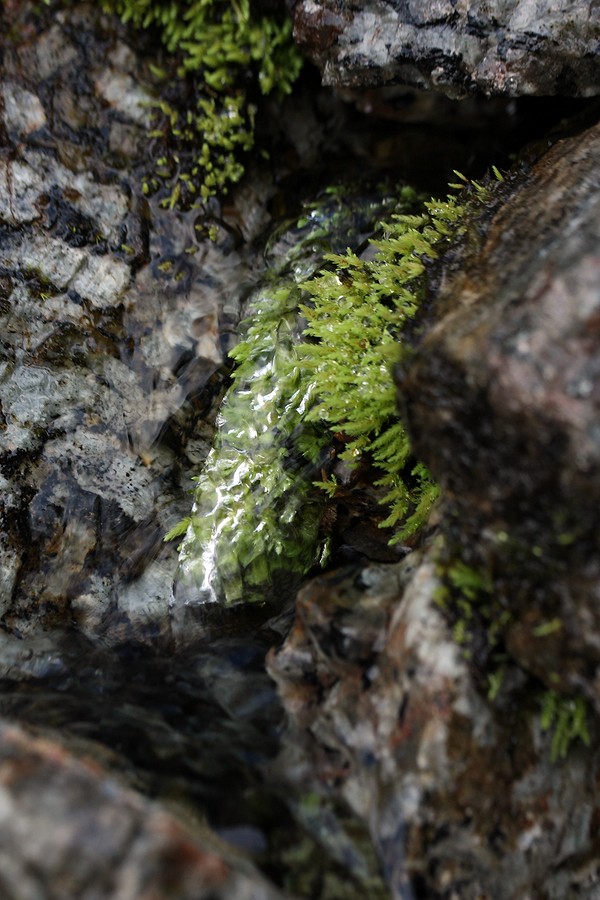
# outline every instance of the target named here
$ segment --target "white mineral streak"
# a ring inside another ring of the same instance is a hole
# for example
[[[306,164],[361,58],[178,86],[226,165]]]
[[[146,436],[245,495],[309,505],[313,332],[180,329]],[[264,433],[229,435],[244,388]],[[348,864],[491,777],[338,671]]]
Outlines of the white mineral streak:
[[[15,132],[22,137],[40,129],[46,124],[46,116],[42,105],[37,95],[7,80],[1,87],[1,95],[3,103],[3,117],[5,126],[8,132]]]
[[[134,82],[131,77],[108,67],[96,81],[95,85],[98,92],[111,107],[124,115],[131,120],[143,126],[149,126],[151,118],[151,110],[152,96]]]
[[[456,644],[451,640],[446,623],[441,615],[432,604],[432,586],[437,581],[434,562],[426,561],[418,568],[407,588],[392,622],[391,631],[395,629],[401,621],[406,629],[406,646],[412,649],[417,656],[421,666],[419,677],[424,683],[431,684],[433,678],[441,684],[445,678],[454,682],[467,678],[467,672]]]

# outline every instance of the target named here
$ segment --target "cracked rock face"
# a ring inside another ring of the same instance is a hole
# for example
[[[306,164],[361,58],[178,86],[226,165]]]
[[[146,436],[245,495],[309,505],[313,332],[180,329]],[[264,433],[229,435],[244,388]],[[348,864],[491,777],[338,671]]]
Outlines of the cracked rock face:
[[[325,85],[358,87],[389,84],[405,84],[441,91],[454,97],[475,93],[510,96],[537,95],[591,96],[600,93],[600,8],[597,3],[581,0],[567,4],[557,4],[551,0],[432,0],[377,0],[365,3],[345,2],[338,0],[298,0],[292,4],[295,37],[300,46],[321,69]]]
[[[195,214],[166,210],[143,195],[140,171],[147,165],[153,84],[143,52],[134,52],[111,22],[83,6],[52,14],[50,21],[28,15],[27,5],[8,4],[5,11],[16,39],[5,46],[1,80],[0,229],[0,469],[2,476],[0,547],[0,615],[19,635],[33,632],[39,623],[73,621],[90,638],[114,643],[148,634],[170,636],[169,605],[177,559],[176,546],[163,544],[163,534],[190,510],[186,490],[210,443],[211,427],[199,421],[210,413],[212,390],[205,386],[223,361],[218,328],[236,323],[250,263],[233,247],[196,241]]]

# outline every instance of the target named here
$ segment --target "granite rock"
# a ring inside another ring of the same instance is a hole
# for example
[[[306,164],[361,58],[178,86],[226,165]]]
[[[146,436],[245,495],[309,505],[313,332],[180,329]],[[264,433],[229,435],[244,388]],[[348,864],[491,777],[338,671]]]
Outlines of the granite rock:
[[[376,0],[364,3],[347,3],[336,0],[291,0],[295,40],[322,71],[324,83],[340,87],[360,87],[397,83],[440,91],[455,97],[475,93],[512,96],[533,95],[592,96],[600,92],[600,9],[597,3],[580,0],[559,7],[550,0],[493,0],[486,2],[475,0],[436,0],[424,3],[419,0]]]
[[[596,750],[579,746],[572,749],[567,766],[551,761],[551,736],[540,728],[540,708],[518,667],[505,675],[505,692],[492,703],[459,649],[435,599],[441,586],[437,573],[436,545],[423,553],[414,552],[399,564],[337,571],[313,580],[298,595],[294,628],[279,651],[269,656],[269,671],[276,681],[290,721],[284,747],[288,771],[295,772],[298,783],[322,794],[339,793],[368,826],[391,897],[404,899],[417,897],[510,900],[532,896],[546,899],[570,896],[595,897],[600,885],[595,824],[600,813],[597,782],[600,773]]]

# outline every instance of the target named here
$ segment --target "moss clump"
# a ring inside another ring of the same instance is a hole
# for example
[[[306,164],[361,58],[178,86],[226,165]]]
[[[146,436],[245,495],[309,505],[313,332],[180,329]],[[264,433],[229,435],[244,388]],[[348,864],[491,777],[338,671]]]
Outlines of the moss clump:
[[[543,731],[552,730],[551,757],[553,761],[566,757],[569,749],[575,740],[580,740],[589,747],[590,739],[586,721],[588,712],[586,700],[581,696],[571,697],[562,696],[554,691],[547,690],[542,697],[542,708],[540,722]]]
[[[307,321],[302,361],[316,385],[317,403],[307,412],[307,422],[323,422],[333,434],[341,434],[345,445],[340,457],[352,466],[368,455],[382,474],[376,484],[385,490],[383,502],[389,510],[379,527],[395,530],[390,542],[405,540],[423,526],[439,493],[425,466],[411,457],[410,441],[398,413],[396,392],[390,370],[406,350],[400,341],[407,321],[413,317],[427,289],[426,266],[444,253],[450,243],[466,231],[473,216],[491,196],[491,188],[467,179],[457,171],[460,182],[449,186],[463,193],[448,195],[445,199],[425,201],[418,213],[399,212],[382,225],[382,236],[371,242],[376,255],[359,256],[351,252],[327,257],[331,267],[305,286],[312,300],[301,307]],[[406,187],[400,199],[400,207],[414,206],[414,193]],[[336,485],[321,483],[333,495]],[[493,166],[494,177],[502,182],[502,174]]]
[[[255,97],[276,92],[280,95],[289,93],[303,63],[292,39],[290,19],[254,14],[249,0],[101,0],[104,11],[114,13],[137,27],[157,29],[166,50],[178,58],[181,84],[175,93],[194,97],[186,108],[162,98],[156,105],[156,126],[153,136],[164,140],[164,151],[157,161],[156,170],[144,183],[146,194],[157,192],[165,182],[168,186],[168,196],[162,198],[163,205],[188,207],[222,193],[241,178],[244,171],[242,157],[254,144]],[[184,76],[193,76],[193,89],[183,83]]]
[[[504,645],[504,634],[512,618],[508,609],[504,607],[495,591],[492,574],[472,567],[459,558],[453,558],[444,541],[440,539],[440,553],[438,565],[439,588],[436,595],[436,599],[451,627],[454,641],[459,645],[464,659],[474,666],[487,691],[488,700],[494,701],[501,691],[508,658]]]
[[[243,324],[243,338],[231,354],[237,365],[230,388],[220,412],[215,444],[199,477],[193,514],[169,532],[168,539],[185,534],[180,554],[179,590],[203,602],[220,599],[227,603],[264,599],[268,588],[278,578],[303,573],[326,551],[318,532],[325,496],[313,486],[326,462],[332,438],[319,422],[306,422],[307,410],[316,403],[315,386],[303,362],[304,321],[299,309],[306,296],[299,283],[322,263],[324,251],[339,248],[341,240],[361,242],[364,230],[372,231],[377,217],[395,201],[332,190],[310,208],[299,224],[273,243],[268,255],[273,260],[266,286],[250,298],[247,321]],[[281,255],[274,250],[279,244]]]
[[[262,597],[275,572],[304,572],[323,556],[319,538],[319,515],[324,498],[317,499],[312,485],[324,486],[335,495],[336,483],[327,476],[327,461],[335,444],[345,446],[339,455],[353,466],[367,454],[380,470],[387,512],[382,524],[393,539],[404,538],[422,525],[438,492],[424,467],[411,457],[408,438],[398,415],[391,368],[398,358],[403,327],[416,310],[425,289],[425,268],[467,224],[465,200],[452,195],[445,200],[420,203],[411,188],[400,191],[395,214],[385,225],[366,256],[350,251],[325,256],[328,268],[300,284],[288,277],[259,294],[252,304],[252,317],[233,355],[239,366],[220,417],[216,444],[199,479],[194,514],[168,536],[187,535],[182,546],[182,578],[196,583],[199,599],[247,600]],[[296,259],[292,268],[296,273],[304,271]]]
[[[411,454],[408,436],[398,416],[396,393],[390,370],[401,354],[400,337],[406,322],[416,311],[425,288],[425,262],[437,257],[444,241],[461,231],[465,208],[454,195],[445,200],[425,202],[423,211],[416,215],[400,213],[383,226],[383,236],[372,243],[377,255],[369,259],[351,252],[327,257],[332,267],[305,285],[312,299],[301,307],[307,321],[305,336],[310,339],[303,347],[302,362],[316,387],[317,403],[307,412],[307,422],[323,422],[331,432],[343,435],[344,449],[339,456],[353,466],[367,453],[383,474],[377,484],[386,488],[384,502],[390,507],[381,527],[396,528],[395,540],[405,539],[423,524],[438,493],[425,467],[417,462],[407,471]],[[400,201],[405,205],[412,197],[407,189]]]

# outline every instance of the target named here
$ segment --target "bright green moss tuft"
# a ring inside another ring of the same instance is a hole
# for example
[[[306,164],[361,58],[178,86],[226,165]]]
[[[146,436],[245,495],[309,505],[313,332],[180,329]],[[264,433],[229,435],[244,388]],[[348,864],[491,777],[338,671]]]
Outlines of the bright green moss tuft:
[[[145,182],[144,193],[153,194],[166,182],[170,192],[161,202],[166,206],[190,206],[226,192],[229,187],[240,179],[244,171],[243,155],[254,146],[255,94],[289,94],[303,62],[292,40],[290,19],[253,15],[250,0],[198,0],[189,3],[182,0],[102,0],[102,8],[119,16],[136,27],[157,29],[167,51],[178,56],[180,78],[192,75],[197,86],[196,97],[187,108],[180,109],[163,99],[155,104],[156,126],[152,136],[164,138],[166,150],[153,175]]]
[[[412,458],[408,439],[399,416],[391,369],[399,354],[404,325],[414,315],[426,287],[425,268],[465,226],[466,208],[455,196],[422,205],[413,190],[404,188],[396,202],[397,213],[383,228],[382,235],[364,257],[350,251],[325,256],[329,267],[308,278],[297,258],[289,261],[288,274],[255,296],[243,338],[233,354],[238,366],[221,413],[215,446],[199,479],[194,512],[190,519],[172,531],[170,537],[186,533],[181,555],[183,579],[196,583],[198,598],[232,602],[260,598],[277,572],[304,572],[323,557],[319,533],[319,515],[326,497],[315,493],[316,484],[335,497],[336,480],[317,476],[326,471],[335,444],[345,446],[340,455],[350,466],[368,455],[379,469],[388,513],[381,524],[395,540],[414,533],[425,521],[438,492],[423,465]],[[313,240],[323,229],[314,210],[303,222]]]
[[[543,695],[541,717],[540,722],[543,731],[552,731],[551,757],[553,761],[566,757],[569,750],[574,741],[580,740],[589,747],[590,739],[586,721],[588,712],[587,703],[583,696],[569,697],[562,696],[551,690],[547,690]]]
[[[390,371],[402,354],[401,336],[407,320],[414,316],[426,287],[425,271],[427,261],[435,259],[449,240],[457,237],[465,227],[465,205],[453,194],[444,199],[427,201],[419,214],[399,213],[383,225],[383,236],[371,243],[377,252],[365,258],[352,253],[327,257],[331,267],[305,285],[312,300],[301,307],[307,321],[305,336],[311,339],[303,345],[302,362],[317,386],[318,403],[307,413],[307,422],[323,422],[332,433],[343,433],[345,445],[340,457],[353,466],[368,454],[382,474],[376,484],[386,490],[384,500],[389,512],[380,527],[394,529],[393,541],[406,539],[423,525],[439,492],[425,467],[411,458],[410,442],[398,414],[396,392]],[[402,206],[414,205],[414,193],[407,188],[400,199]]]

